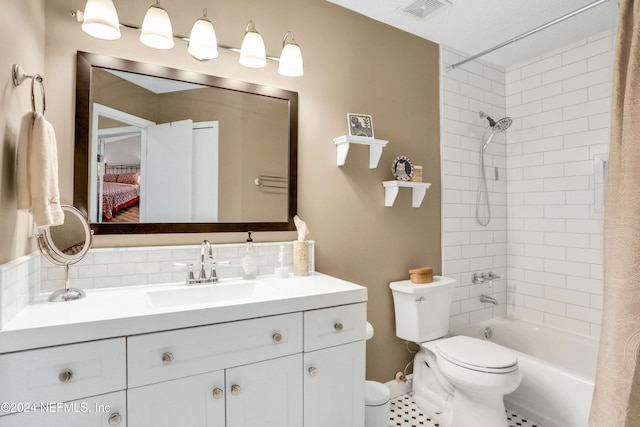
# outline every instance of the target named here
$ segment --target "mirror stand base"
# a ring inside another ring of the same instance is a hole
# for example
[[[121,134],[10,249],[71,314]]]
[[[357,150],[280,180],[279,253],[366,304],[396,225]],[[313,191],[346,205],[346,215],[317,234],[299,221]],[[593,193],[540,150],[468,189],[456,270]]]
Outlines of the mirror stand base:
[[[48,301],[51,302],[63,302],[77,300],[85,297],[86,295],[84,291],[80,289],[72,288],[66,288],[64,289],[60,289],[54,292],[49,296]]]

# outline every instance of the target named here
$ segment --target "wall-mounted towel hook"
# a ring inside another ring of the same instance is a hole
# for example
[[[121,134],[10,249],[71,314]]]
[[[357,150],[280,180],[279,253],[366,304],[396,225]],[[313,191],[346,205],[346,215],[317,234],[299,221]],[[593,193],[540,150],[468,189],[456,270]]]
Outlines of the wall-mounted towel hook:
[[[12,69],[12,73],[13,83],[15,87],[19,86],[27,79],[32,79],[31,86],[31,97],[32,111],[34,114],[38,111],[36,109],[35,96],[35,84],[36,80],[40,85],[42,98],[42,113],[44,116],[46,108],[45,91],[43,80],[43,78],[40,74],[30,75],[26,74],[24,70],[21,66],[17,64],[13,64]]]

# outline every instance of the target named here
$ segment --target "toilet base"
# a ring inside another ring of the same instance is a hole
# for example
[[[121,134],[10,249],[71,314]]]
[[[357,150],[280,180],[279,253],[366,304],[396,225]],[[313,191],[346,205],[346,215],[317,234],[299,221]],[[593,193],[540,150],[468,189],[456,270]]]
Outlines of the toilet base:
[[[458,389],[454,395],[453,404],[451,427],[467,427],[471,426],[478,427],[508,427],[508,424],[503,399],[503,395],[499,395],[488,393],[474,393]]]

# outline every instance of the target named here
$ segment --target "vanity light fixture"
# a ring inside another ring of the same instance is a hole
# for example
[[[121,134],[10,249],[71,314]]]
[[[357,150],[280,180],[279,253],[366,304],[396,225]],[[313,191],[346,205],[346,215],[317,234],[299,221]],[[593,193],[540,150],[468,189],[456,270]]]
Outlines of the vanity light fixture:
[[[262,37],[255,27],[254,23],[251,19],[247,24],[245,30],[245,34],[241,45],[239,63],[244,66],[251,68],[261,68],[266,66],[266,54],[264,42]]]
[[[157,0],[155,4],[150,7],[145,15],[141,30],[140,41],[147,46],[158,49],[170,49],[174,47],[173,32],[171,22],[165,9],[160,4],[159,0]]]
[[[282,42],[283,46],[278,69],[279,74],[287,76],[301,76],[304,74],[303,69],[303,61],[300,47],[295,40],[294,34],[292,31],[288,31],[285,35]],[[290,34],[291,40],[287,43],[287,39]]]
[[[119,39],[121,36],[117,12],[112,0],[87,0],[84,11],[84,19],[82,25],[82,30],[86,33],[100,39],[111,40]]]
[[[207,16],[207,9],[205,8],[203,12],[203,16],[196,21],[193,26],[190,34],[187,51],[193,57],[201,61],[209,60],[218,57],[217,37],[213,25]]]
[[[114,40],[120,37],[120,26],[141,32],[139,38],[142,43],[152,48],[161,49],[170,49],[174,47],[174,38],[188,42],[187,52],[196,60],[205,61],[218,57],[218,48],[240,53],[239,64],[251,68],[261,68],[267,66],[267,60],[279,62],[278,73],[285,76],[300,76],[304,75],[301,48],[295,40],[293,31],[288,31],[283,38],[281,58],[271,56],[267,56],[263,39],[252,20],[247,23],[241,48],[219,45],[213,25],[207,16],[207,9],[203,9],[203,16],[195,21],[189,38],[179,35],[173,34],[172,24],[166,11],[160,4],[159,0],[147,10],[141,27],[126,23],[119,23],[118,16],[112,0],[87,0],[84,12],[79,10],[67,13],[82,24],[82,29],[88,34],[98,38]]]

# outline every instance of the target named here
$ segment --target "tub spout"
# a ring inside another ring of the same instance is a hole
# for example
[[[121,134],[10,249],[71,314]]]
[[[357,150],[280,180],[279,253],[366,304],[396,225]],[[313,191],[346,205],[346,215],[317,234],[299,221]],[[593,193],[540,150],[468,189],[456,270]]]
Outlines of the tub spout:
[[[480,295],[480,301],[484,303],[491,303],[495,305],[498,305],[498,301],[493,297],[485,294],[481,294],[483,295]]]

